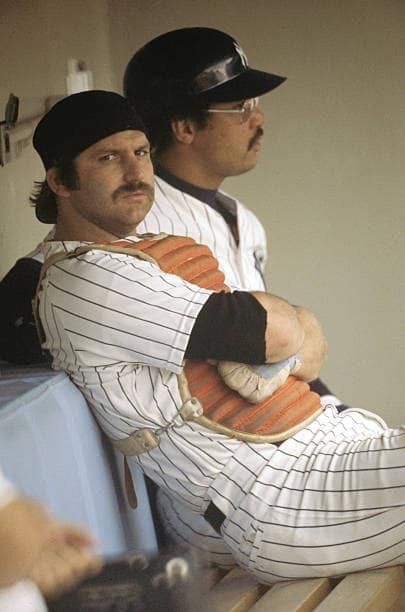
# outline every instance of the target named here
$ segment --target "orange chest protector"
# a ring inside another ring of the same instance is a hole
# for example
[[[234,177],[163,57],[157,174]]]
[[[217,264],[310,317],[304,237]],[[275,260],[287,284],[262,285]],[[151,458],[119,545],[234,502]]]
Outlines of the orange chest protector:
[[[322,410],[319,394],[311,392],[308,384],[292,376],[269,397],[258,403],[252,404],[227,386],[219,374],[216,366],[206,362],[187,360],[182,373],[178,375],[179,391],[183,403],[179,411],[183,419],[196,421],[203,426],[222,434],[245,441],[256,442],[278,442],[286,439],[315,419]],[[216,291],[229,291],[217,262],[209,248],[198,244],[191,238],[186,237],[146,234],[140,242],[120,241],[82,246],[70,253],[55,254],[45,262],[41,279],[51,264],[64,259],[77,256],[91,250],[100,250],[125,254],[138,257],[152,262],[165,272],[174,274],[200,287]],[[143,429],[135,432],[126,439],[112,441],[125,455],[138,455],[158,445],[158,437],[150,430]]]

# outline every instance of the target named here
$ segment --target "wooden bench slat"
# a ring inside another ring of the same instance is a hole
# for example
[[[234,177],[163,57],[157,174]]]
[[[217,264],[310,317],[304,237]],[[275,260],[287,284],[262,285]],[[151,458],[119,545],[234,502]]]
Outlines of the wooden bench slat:
[[[269,587],[258,583],[245,572],[237,567],[228,573],[223,579],[212,588],[208,596],[207,609],[211,612],[247,612],[251,607]]]
[[[404,589],[404,575],[403,568],[399,567],[391,567],[382,569],[352,574],[345,577],[316,609],[316,612],[335,612],[342,609],[346,612],[378,612],[390,610],[401,595]]]
[[[214,585],[222,579],[226,573],[226,571],[216,567],[210,567],[208,568],[202,568],[199,573],[199,581],[201,586],[202,592],[206,592],[214,587]]]
[[[312,612],[333,588],[330,580],[326,578],[320,578],[318,579],[309,579],[291,582],[279,583],[275,585],[261,597],[261,599],[251,608],[251,612]]]

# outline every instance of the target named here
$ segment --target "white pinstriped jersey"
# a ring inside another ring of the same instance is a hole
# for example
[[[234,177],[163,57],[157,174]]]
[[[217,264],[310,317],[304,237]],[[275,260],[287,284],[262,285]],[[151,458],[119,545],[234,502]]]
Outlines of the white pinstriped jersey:
[[[45,346],[53,355],[53,368],[66,371],[88,400],[102,429],[112,438],[122,438],[144,426],[161,432],[159,447],[139,457],[140,465],[155,481],[175,494],[191,507],[201,512],[208,504],[207,490],[243,443],[216,434],[191,422],[184,422],[177,414],[181,405],[176,376],[181,370],[185,351],[195,319],[211,292],[192,285],[175,276],[162,273],[158,267],[140,259],[120,254],[92,251],[74,259],[65,260],[51,267],[43,284],[40,303],[40,316],[47,340]],[[71,251],[82,243],[66,242],[50,242],[43,245],[45,257],[62,250]],[[174,459],[182,457],[181,465]]]
[[[50,270],[45,301],[41,300],[41,316],[56,366],[67,371],[86,396],[104,430],[115,439],[143,426],[161,429],[159,447],[137,458],[143,470],[193,512],[187,512],[169,496],[161,506],[161,514],[180,541],[191,542],[225,565],[232,563],[229,550],[236,561],[264,582],[338,574],[405,562],[405,541],[403,469],[405,465],[405,429],[387,430],[379,417],[356,408],[338,414],[331,405],[312,424],[279,446],[247,444],[218,435],[191,422],[182,423],[175,414],[180,404],[175,373],[179,370],[193,322],[210,292],[190,286],[176,277],[165,275],[149,264],[120,255],[89,253],[77,260],[61,263]],[[265,231],[252,213],[236,202],[240,243],[237,249],[225,220],[213,209],[156,178],[156,202],[138,231],[185,234],[212,247],[230,286],[248,289],[263,289],[262,266],[265,260]],[[203,512],[210,499],[227,515],[221,530],[223,542],[206,530],[197,514]],[[77,245],[64,244],[70,249]]]
[[[92,251],[75,259],[63,261],[51,267],[45,280],[40,302],[40,315],[47,339],[46,346],[54,356],[54,366],[67,372],[86,396],[101,426],[110,437],[120,438],[143,426],[154,429],[160,437],[160,445],[135,459],[154,481],[197,513],[203,513],[211,499],[226,516],[221,534],[237,562],[266,582],[312,576],[339,574],[405,561],[405,539],[403,470],[405,466],[405,429],[387,430],[379,417],[358,409],[349,409],[340,414],[331,406],[307,427],[279,446],[268,444],[249,444],[228,438],[191,422],[183,422],[177,413],[181,403],[177,387],[176,373],[181,369],[185,350],[194,321],[210,293],[171,275],[164,274],[153,264],[124,255]],[[61,249],[73,249],[78,243],[51,243],[43,248],[50,254]]]
[[[263,226],[254,214],[237,200],[220,190],[219,196],[223,205],[229,207],[235,216],[239,237],[239,246],[235,241],[228,225],[220,213],[198,199],[174,187],[160,177],[155,176],[155,199],[151,210],[137,229],[137,233],[158,233],[162,232],[192,237],[198,242],[209,246],[215,255],[229,287],[250,290],[263,290],[265,286],[264,275],[267,258],[267,249],[266,236]],[[210,549],[213,560],[223,563],[227,553],[214,555],[224,545],[217,535],[203,519],[193,513],[191,514],[186,507],[172,499],[171,502],[182,522],[193,526],[194,534],[199,531],[206,547]],[[36,250],[36,258],[42,258],[42,253]],[[53,236],[50,232],[48,240]],[[169,521],[165,521],[167,528]]]
[[[137,232],[165,233],[192,237],[199,243],[208,245],[219,262],[219,267],[225,275],[226,282],[230,287],[248,290],[264,290],[264,269],[267,258],[266,235],[262,225],[254,214],[237,200],[220,191],[218,196],[223,204],[235,210],[240,242],[237,246],[228,225],[220,213],[194,197],[177,189],[159,177],[155,177],[155,198],[153,206],[144,220],[137,228]]]

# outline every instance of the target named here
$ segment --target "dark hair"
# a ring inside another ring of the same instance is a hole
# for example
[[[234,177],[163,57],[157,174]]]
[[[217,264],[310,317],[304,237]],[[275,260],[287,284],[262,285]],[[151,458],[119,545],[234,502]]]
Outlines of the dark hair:
[[[195,122],[198,128],[202,129],[206,126],[210,119],[209,113],[207,111],[209,104],[195,103],[172,111],[168,110],[163,110],[159,113],[155,114],[149,113],[145,108],[145,111],[139,111],[148,127],[152,149],[155,155],[158,156],[170,147],[173,141],[172,121],[176,119],[189,119]]]
[[[42,181],[35,181],[33,191],[28,200],[34,205],[37,218],[44,223],[56,223],[57,217],[57,204],[56,195],[49,186],[46,180]],[[61,159],[55,165],[59,181],[68,188],[74,190],[80,187],[78,175],[74,160],[67,160]]]

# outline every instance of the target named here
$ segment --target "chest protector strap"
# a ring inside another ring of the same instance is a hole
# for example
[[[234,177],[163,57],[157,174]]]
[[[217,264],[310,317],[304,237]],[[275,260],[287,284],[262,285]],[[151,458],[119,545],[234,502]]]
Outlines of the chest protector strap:
[[[311,391],[308,384],[291,375],[273,395],[254,405],[226,386],[214,365],[204,362],[187,360],[182,373],[178,375],[179,392],[183,403],[179,411],[184,420],[192,420],[207,428],[236,439],[258,443],[282,441],[299,431],[318,416],[322,410],[319,394]],[[49,266],[63,259],[77,256],[91,250],[100,250],[126,254],[148,260],[157,265],[165,272],[174,274],[195,285],[215,291],[230,291],[224,282],[224,276],[218,267],[218,263],[207,246],[197,244],[192,238],[175,236],[145,234],[142,241],[134,243],[124,240],[111,243],[92,244],[80,247],[71,253],[56,255],[45,262],[41,279]],[[141,429],[126,438],[112,441],[114,445],[126,455],[139,455],[157,446],[159,442],[158,435],[148,429]]]

